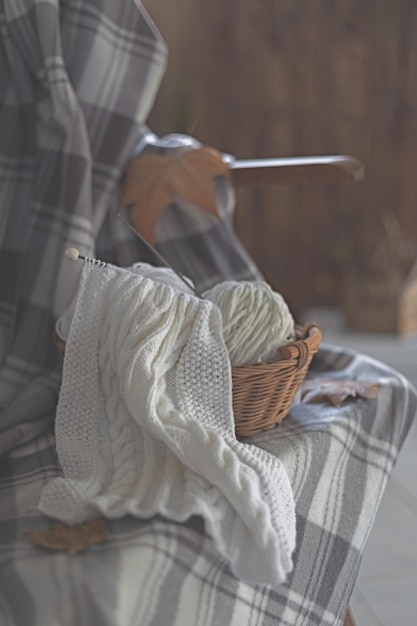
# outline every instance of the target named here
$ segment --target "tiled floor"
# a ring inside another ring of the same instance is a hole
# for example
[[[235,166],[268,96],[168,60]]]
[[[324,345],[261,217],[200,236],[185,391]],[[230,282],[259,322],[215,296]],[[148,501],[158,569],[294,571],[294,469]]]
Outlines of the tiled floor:
[[[358,626],[417,626],[417,420],[415,420],[401,452],[385,493],[366,547],[361,567],[351,602],[351,610]],[[348,332],[339,327],[335,327],[330,324],[328,331],[323,321],[324,340],[359,350],[387,363],[403,373],[417,386],[417,334],[405,338]]]

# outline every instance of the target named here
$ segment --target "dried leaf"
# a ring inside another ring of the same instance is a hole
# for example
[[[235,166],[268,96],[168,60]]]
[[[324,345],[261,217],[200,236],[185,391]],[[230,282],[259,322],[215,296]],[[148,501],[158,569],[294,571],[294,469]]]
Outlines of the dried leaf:
[[[173,201],[176,193],[190,203],[213,215],[218,215],[215,197],[215,190],[213,178],[220,175],[229,176],[229,167],[223,160],[219,152],[209,147],[203,147],[198,149],[186,151],[175,156],[141,155],[131,161],[126,172],[126,180],[118,204],[119,211],[125,206],[132,205],[131,219],[134,226],[149,243],[153,244],[155,227],[162,213]]]
[[[314,378],[303,382],[300,388],[301,400],[306,403],[329,403],[336,407],[340,407],[346,399],[359,397],[365,399],[373,399],[376,397],[380,384],[374,381],[365,381],[346,379]]]
[[[47,530],[31,531],[25,534],[35,545],[57,551],[67,551],[69,555],[73,556],[80,552],[85,550],[90,546],[102,543],[108,540],[108,534],[105,525],[102,521],[94,521],[87,524],[81,524],[73,526],[68,526],[59,522]]]

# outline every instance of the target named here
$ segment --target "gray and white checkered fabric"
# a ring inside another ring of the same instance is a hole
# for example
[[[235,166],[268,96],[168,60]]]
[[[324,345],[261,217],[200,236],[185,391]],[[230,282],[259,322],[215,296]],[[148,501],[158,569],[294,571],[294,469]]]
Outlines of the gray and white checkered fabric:
[[[297,545],[294,570],[287,582],[277,589],[248,585],[236,579],[216,552],[199,518],[180,525],[160,518],[141,521],[128,517],[108,523],[110,541],[75,557],[33,547],[24,532],[46,528],[52,523],[35,509],[41,490],[50,479],[61,474],[55,451],[52,425],[62,366],[51,338],[56,318],[70,302],[78,276],[63,258],[65,247],[74,246],[84,253],[124,266],[146,257],[132,234],[111,217],[125,165],[135,150],[171,151],[187,141],[183,138],[156,139],[144,125],[165,65],[166,47],[139,3],[129,0],[0,0],[0,100],[0,214],[0,626],[225,626],[341,624],[363,550],[382,492],[417,407],[417,395],[401,375],[363,356],[329,347],[319,350],[311,374],[378,379],[382,385],[376,400],[348,402],[342,409],[295,403],[289,416],[279,427],[250,440],[280,458],[290,475],[297,507]],[[217,180],[217,194],[226,221],[219,225],[179,200],[167,210],[157,230],[158,247],[176,269],[192,277],[201,289],[223,278],[257,278],[259,274],[230,229],[233,196],[225,181]]]
[[[276,589],[249,585],[236,579],[217,553],[199,518],[193,518],[183,525],[159,518],[142,521],[127,517],[107,523],[111,540],[74,557],[34,547],[24,535],[28,530],[47,529],[52,522],[35,510],[42,487],[61,472],[56,459],[53,435],[50,431],[0,459],[0,625],[5,626],[89,626],[94,623],[103,626],[256,626],[308,626],[312,625],[339,626],[343,621],[349,596],[355,581],[364,545],[385,485],[417,408],[417,396],[405,379],[391,369],[365,357],[325,345],[315,359],[311,375],[379,379],[381,387],[376,400],[348,402],[341,410],[323,405],[295,404],[290,414],[281,425],[250,440],[280,458],[289,473],[295,494],[297,515],[297,544],[294,569],[287,582]]]
[[[125,165],[137,149],[165,152],[175,151],[185,141],[157,140],[144,125],[165,67],[167,48],[141,5],[133,0],[81,0],[0,0],[0,20],[2,35],[0,46],[0,210],[1,214],[0,251],[0,453],[45,428],[53,418],[60,381],[61,362],[52,340],[55,319],[68,306],[80,274],[64,257],[65,248],[73,245],[83,253],[124,267],[147,257],[139,242],[122,223],[113,217]],[[168,208],[159,226],[158,247],[172,265],[192,278],[201,289],[208,287],[223,277],[252,278],[260,275],[230,228],[230,213],[233,208],[231,190],[223,179],[216,182],[219,202],[229,216],[221,224],[181,201]]]

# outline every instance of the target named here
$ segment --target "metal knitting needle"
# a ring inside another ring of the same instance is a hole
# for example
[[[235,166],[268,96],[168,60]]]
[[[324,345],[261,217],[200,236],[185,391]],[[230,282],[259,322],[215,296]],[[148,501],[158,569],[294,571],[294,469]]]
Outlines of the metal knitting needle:
[[[195,295],[200,296],[193,284],[171,266],[161,254],[150,244],[120,215],[118,216],[129,229],[132,230],[141,241],[163,264],[165,266],[171,269],[177,276],[188,288],[192,290]],[[93,261],[96,265],[104,267],[108,264],[105,262],[85,256],[81,255],[77,248],[72,247],[65,250],[65,256],[70,260],[75,261],[79,259],[86,261]]]
[[[73,261],[80,259],[87,262],[93,262],[96,266],[101,267],[106,267],[108,264],[105,262],[100,260],[85,256],[81,255],[78,249],[74,247],[66,249],[65,254],[66,258]]]
[[[163,264],[174,272],[180,280],[198,296],[200,295],[194,285],[184,276],[176,270],[170,264],[147,240],[143,238],[141,234],[119,213],[118,216],[121,220],[140,240],[158,259]]]
[[[73,260],[74,261],[78,259],[85,261],[89,260],[89,257],[86,257],[80,254],[78,249],[73,247],[65,249],[65,255],[69,260]]]

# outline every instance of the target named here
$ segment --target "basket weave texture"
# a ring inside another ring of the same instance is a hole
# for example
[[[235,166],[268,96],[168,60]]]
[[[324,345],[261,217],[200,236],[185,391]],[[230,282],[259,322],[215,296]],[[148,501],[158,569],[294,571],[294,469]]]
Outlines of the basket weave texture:
[[[296,327],[296,341],[281,348],[277,360],[267,363],[259,363],[247,366],[232,367],[233,401],[235,432],[238,437],[247,437],[272,428],[283,420],[288,412],[298,389],[304,379],[312,359],[318,349],[322,336],[320,328],[314,324],[309,324],[302,327]],[[57,346],[60,350],[65,351],[65,343],[55,331],[54,339]]]
[[[296,327],[296,340],[280,349],[278,357],[275,361],[268,363],[259,363],[246,366],[232,367],[233,395],[233,404],[236,436],[247,437],[272,428],[283,420],[288,413],[297,391],[304,379],[312,359],[318,349],[322,336],[320,328],[314,324],[308,324],[302,327]]]

